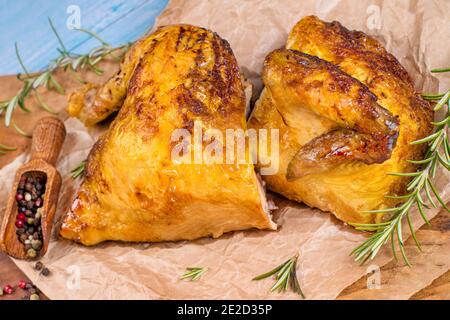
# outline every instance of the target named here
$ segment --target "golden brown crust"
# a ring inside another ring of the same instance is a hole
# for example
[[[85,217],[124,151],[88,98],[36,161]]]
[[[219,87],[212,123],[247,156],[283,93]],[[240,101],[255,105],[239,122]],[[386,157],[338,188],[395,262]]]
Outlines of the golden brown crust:
[[[407,159],[415,160],[422,159],[426,144],[410,146],[410,142],[420,139],[431,133],[433,114],[430,104],[415,92],[413,82],[405,69],[392,54],[388,53],[378,41],[359,31],[350,31],[336,21],[329,23],[324,22],[313,15],[300,20],[292,30],[288,38],[287,47],[317,56],[336,65],[342,70],[363,83],[377,96],[378,103],[400,118],[402,125],[400,129],[399,145],[396,150],[403,161],[401,172],[415,171],[417,166],[406,162]],[[392,187],[391,193],[396,194],[403,193],[405,185],[409,179],[404,178]]]
[[[60,233],[63,237],[91,245],[107,240],[144,241],[188,240],[211,235],[216,237],[227,231],[251,228],[274,229],[275,225],[265,211],[262,205],[253,165],[249,162],[238,167],[234,164],[176,164],[171,157],[175,141],[170,140],[175,129],[186,129],[192,133],[195,120],[199,120],[203,130],[207,128],[228,129],[245,129],[245,97],[237,63],[227,42],[209,30],[189,25],[175,25],[161,28],[140,43],[143,47],[133,49],[141,52],[138,61],[129,62],[136,66],[123,65],[122,68],[133,70],[126,85],[127,89],[124,103],[107,133],[95,144],[89,156],[86,176],[71,210],[65,219]]]
[[[388,172],[409,172],[415,170],[416,166],[407,162],[407,159],[422,159],[425,145],[410,145],[410,142],[427,136],[432,130],[431,122],[433,114],[429,104],[416,93],[412,82],[407,72],[393,56],[387,52],[379,42],[359,31],[349,31],[337,22],[327,23],[311,15],[299,21],[292,30],[287,41],[287,49],[299,51],[332,63],[346,74],[363,83],[376,98],[376,103],[398,118],[399,133],[396,145],[390,158],[381,164],[365,164],[360,161],[352,164],[345,161],[341,164],[333,163],[336,167],[326,172],[318,172],[302,177],[295,181],[287,181],[285,175],[288,169],[287,164],[282,166],[278,175],[265,177],[269,189],[279,192],[290,198],[333,213],[341,220],[366,223],[375,221],[381,217],[360,213],[364,211],[395,205],[395,201],[386,199],[385,196],[403,194],[408,178],[388,176]],[[250,121],[250,127],[259,128],[279,126],[285,145],[281,148],[280,163],[290,163],[297,153],[304,161],[305,155],[298,151],[305,147],[310,148],[320,136],[336,130],[341,130],[343,126],[333,118],[334,124],[324,121],[324,117],[313,116],[302,108],[298,109],[281,107],[273,93],[266,89],[261,96]],[[330,148],[330,144],[324,144],[325,149]],[[340,87],[338,80],[335,87]]]
[[[288,167],[288,178],[292,180],[308,174],[329,170],[337,164],[347,162],[362,161],[367,164],[381,163],[390,158],[392,150],[395,145],[398,134],[398,120],[388,111],[377,104],[376,98],[365,85],[341,71],[334,65],[318,58],[294,50],[278,49],[269,54],[265,60],[263,72],[263,81],[278,109],[282,114],[287,108],[296,109],[301,108],[309,110],[318,116],[334,122],[346,130],[336,130],[316,138],[301,148]]]

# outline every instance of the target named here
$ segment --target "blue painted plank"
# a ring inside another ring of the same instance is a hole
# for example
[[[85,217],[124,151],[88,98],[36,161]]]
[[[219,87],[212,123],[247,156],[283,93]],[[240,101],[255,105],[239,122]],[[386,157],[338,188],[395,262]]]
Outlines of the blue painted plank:
[[[14,53],[14,42],[18,43],[21,55],[29,71],[36,71],[45,67],[49,61],[57,56],[58,41],[51,31],[47,18],[51,18],[66,47],[70,50],[81,53],[87,51],[99,43],[87,34],[78,31],[69,29],[66,25],[70,15],[66,12],[70,5],[79,6],[81,27],[95,32],[112,45],[118,45],[135,40],[153,26],[155,19],[167,4],[168,0],[103,0],[99,1],[77,0],[46,1],[24,0],[18,1],[0,0],[0,42],[2,46],[0,53],[0,74],[12,74],[22,71]]]

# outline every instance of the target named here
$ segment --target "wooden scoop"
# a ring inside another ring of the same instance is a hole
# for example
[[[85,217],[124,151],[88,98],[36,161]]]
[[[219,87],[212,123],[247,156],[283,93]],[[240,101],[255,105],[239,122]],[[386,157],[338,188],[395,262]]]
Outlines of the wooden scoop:
[[[20,259],[32,259],[27,254],[24,248],[24,244],[20,242],[19,237],[16,233],[17,229],[15,223],[18,212],[18,207],[16,199],[16,195],[21,177],[24,175],[35,178],[39,177],[46,181],[45,186],[45,193],[42,198],[43,202],[41,219],[42,235],[42,246],[35,258],[36,259],[44,255],[47,250],[52,228],[54,215],[57,207],[57,203],[62,180],[60,175],[55,166],[66,135],[66,130],[62,121],[54,117],[47,117],[38,121],[34,130],[31,147],[30,160],[17,171],[14,182],[12,191],[8,199],[7,206],[0,231],[0,249],[13,257]]]

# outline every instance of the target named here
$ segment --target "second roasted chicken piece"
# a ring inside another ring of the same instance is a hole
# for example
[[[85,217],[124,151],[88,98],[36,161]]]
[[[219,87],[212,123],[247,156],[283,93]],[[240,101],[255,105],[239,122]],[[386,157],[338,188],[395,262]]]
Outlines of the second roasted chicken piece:
[[[177,25],[162,28],[135,44],[126,55],[120,72],[103,86],[86,88],[72,96],[68,112],[90,125],[98,122],[114,111],[120,109],[119,113],[109,129],[99,140],[92,149],[86,165],[86,176],[70,211],[65,218],[60,233],[65,238],[74,240],[86,245],[93,245],[106,240],[141,241],[189,240],[207,236],[218,237],[225,232],[250,228],[275,229],[264,194],[250,160],[243,164],[229,163],[178,163],[173,157],[173,152],[178,144],[178,139],[173,140],[173,133],[179,131],[193,135],[197,126],[205,129],[246,129],[244,89],[236,60],[227,42],[211,31],[202,28],[186,25]],[[206,149],[207,140],[200,140],[200,149]]]
[[[334,214],[340,219],[347,222],[368,223],[380,220],[382,216],[363,212],[395,205],[395,201],[385,196],[403,194],[408,178],[389,175],[390,172],[412,172],[416,166],[406,161],[422,159],[424,146],[409,143],[429,135],[431,128],[432,111],[429,106],[414,90],[413,84],[404,68],[375,40],[360,32],[347,30],[337,22],[326,23],[311,15],[300,20],[290,33],[286,48],[274,51],[266,57],[263,72],[264,89],[249,120],[249,126],[258,129],[271,128],[280,130],[280,168],[277,174],[264,176],[268,188],[292,199]]]

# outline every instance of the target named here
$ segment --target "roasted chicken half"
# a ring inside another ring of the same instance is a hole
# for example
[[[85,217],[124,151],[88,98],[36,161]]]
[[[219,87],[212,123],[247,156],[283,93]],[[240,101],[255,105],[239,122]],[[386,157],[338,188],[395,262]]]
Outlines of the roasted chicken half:
[[[108,131],[100,138],[91,151],[87,161],[85,178],[70,211],[65,218],[60,231],[62,237],[74,240],[86,245],[93,245],[106,240],[149,242],[172,240],[189,240],[207,236],[217,237],[228,231],[252,228],[275,229],[276,225],[272,222],[263,189],[258,180],[251,161],[241,164],[176,163],[171,156],[175,142],[172,137],[174,130],[185,129],[192,134],[196,122],[200,123],[203,129],[246,129],[244,89],[236,60],[227,42],[211,31],[190,25],[175,25],[161,28],[154,33],[136,43],[125,56],[119,73],[102,86],[89,85],[72,95],[68,111],[88,125],[96,124],[115,111],[120,110]],[[204,149],[206,144],[204,140],[199,146]]]
[[[280,132],[280,169],[277,174],[264,176],[268,188],[289,198],[332,213],[338,218],[347,222],[368,223],[383,220],[381,215],[369,214],[363,212],[395,205],[395,201],[385,196],[404,194],[408,178],[387,175],[391,172],[412,172],[416,166],[406,161],[422,159],[424,145],[410,145],[411,142],[427,136],[431,130],[432,112],[429,105],[415,92],[412,81],[401,64],[375,40],[361,32],[348,30],[337,22],[325,23],[312,15],[299,21],[289,35],[286,48],[274,51],[267,56],[263,68],[263,80],[265,87],[249,120],[249,128],[278,128]]]

